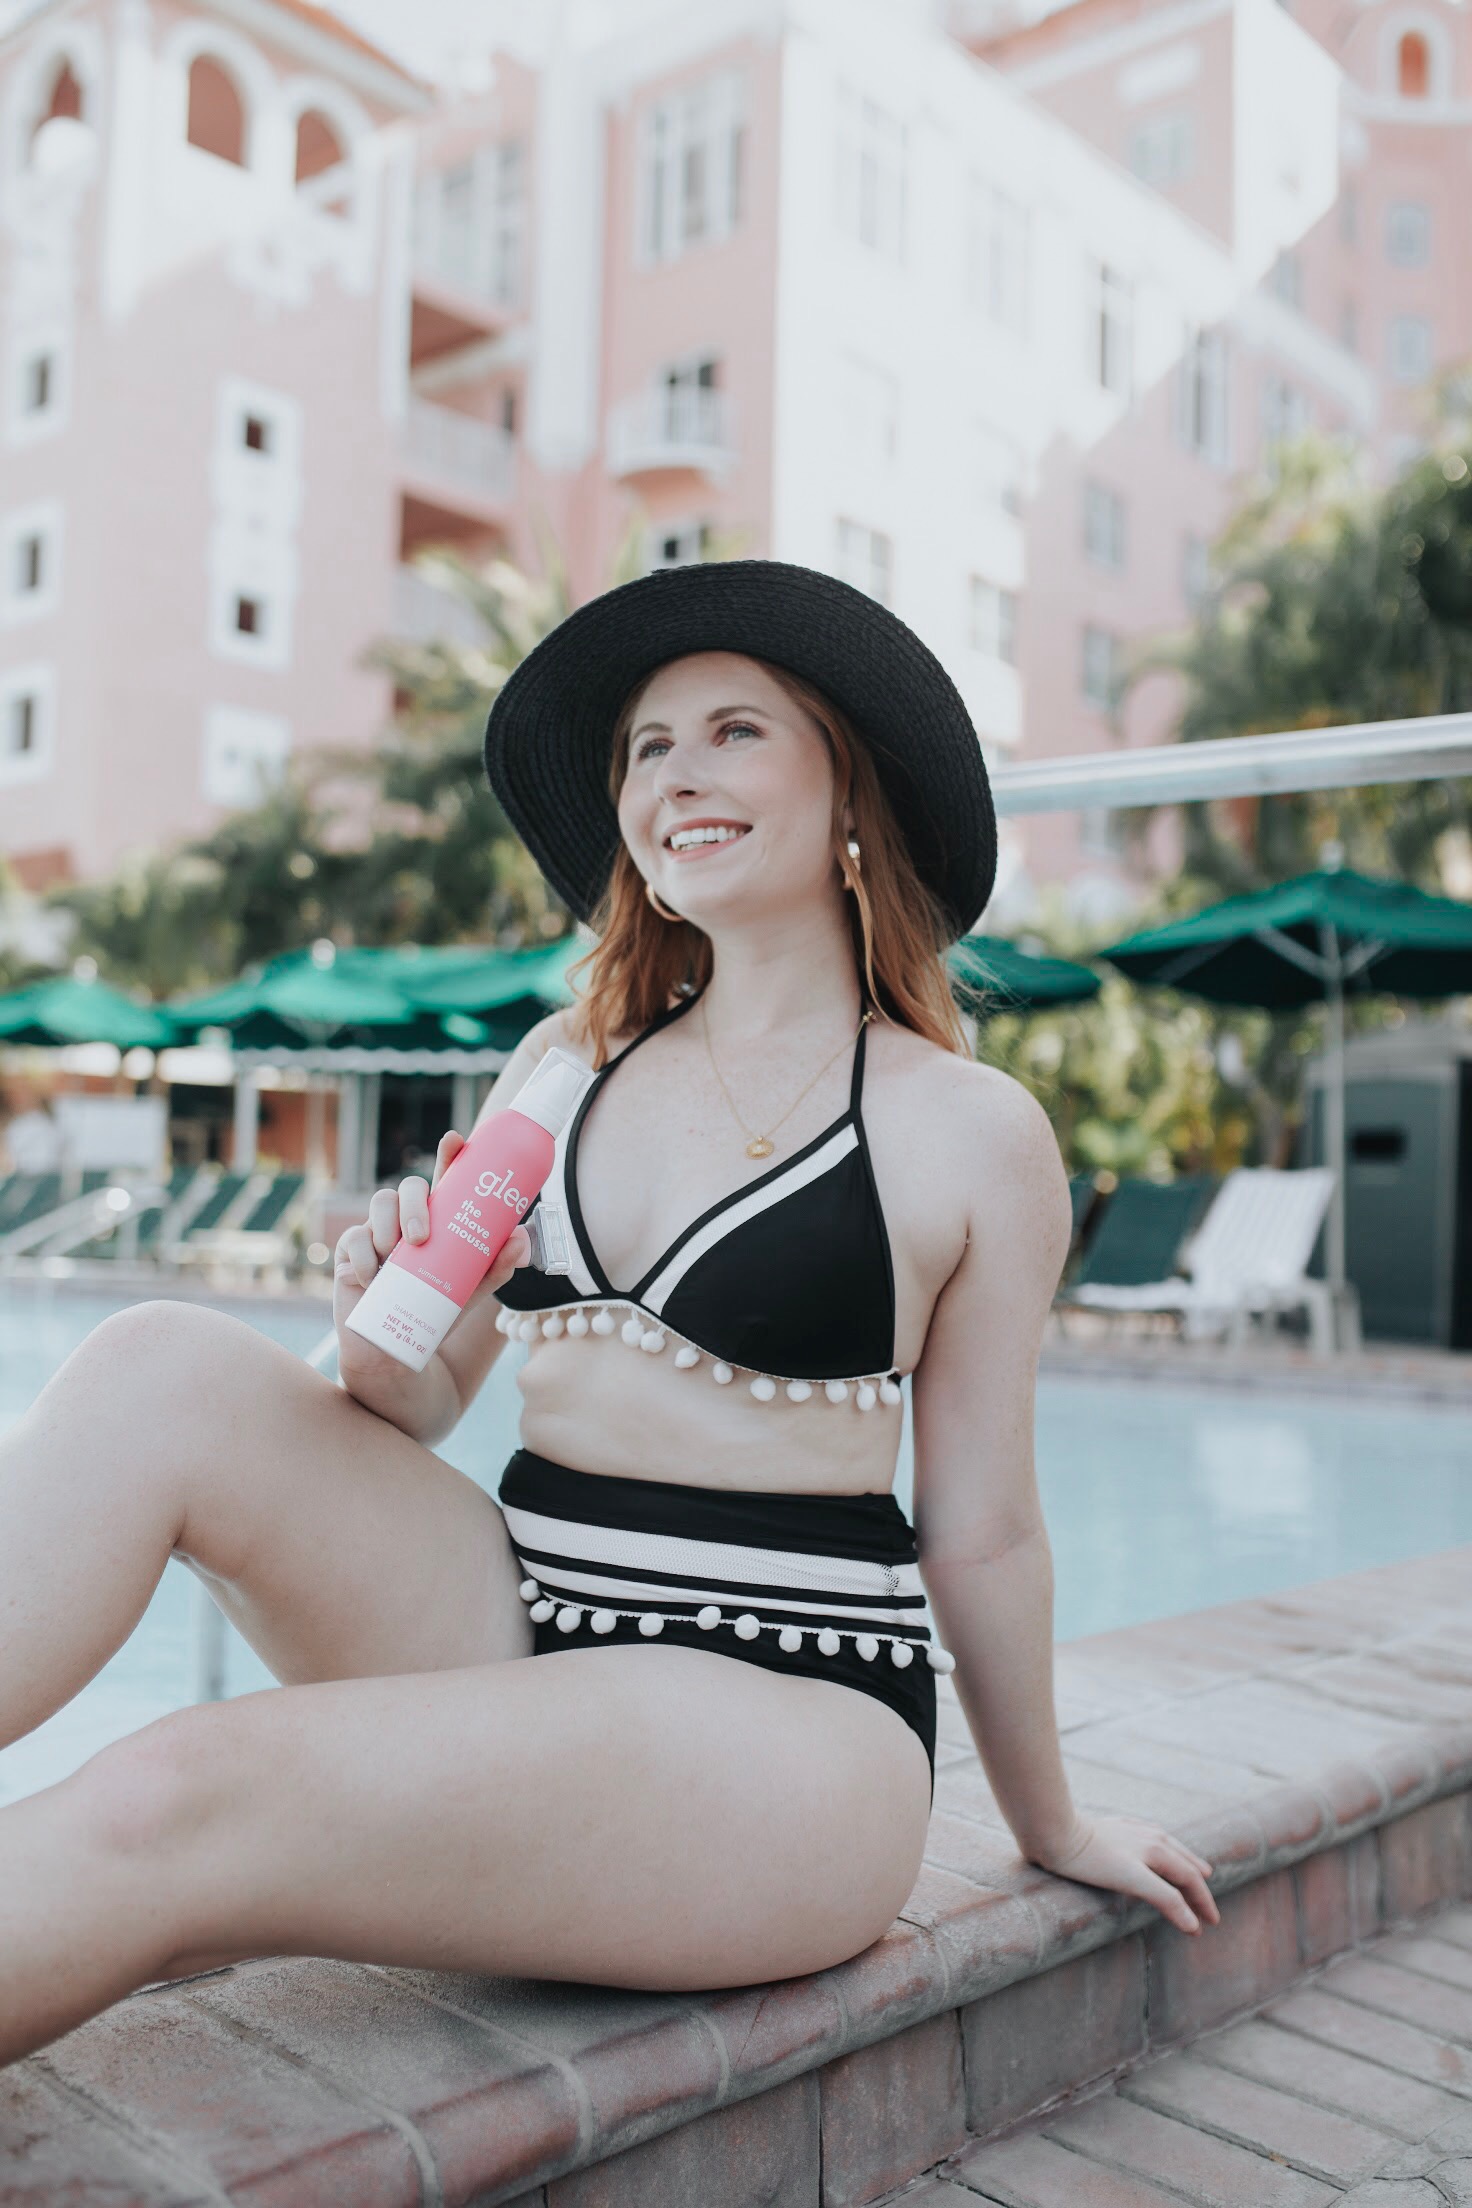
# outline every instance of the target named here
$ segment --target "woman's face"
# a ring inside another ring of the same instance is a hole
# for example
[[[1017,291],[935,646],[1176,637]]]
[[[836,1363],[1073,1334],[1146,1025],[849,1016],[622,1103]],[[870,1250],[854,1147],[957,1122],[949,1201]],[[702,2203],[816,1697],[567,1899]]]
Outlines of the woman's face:
[[[832,845],[833,768],[828,744],[813,721],[757,662],[734,653],[712,652],[686,656],[659,669],[640,694],[632,722],[627,769],[617,804],[620,829],[639,870],[665,904],[698,925],[745,920],[807,902],[838,885]]]

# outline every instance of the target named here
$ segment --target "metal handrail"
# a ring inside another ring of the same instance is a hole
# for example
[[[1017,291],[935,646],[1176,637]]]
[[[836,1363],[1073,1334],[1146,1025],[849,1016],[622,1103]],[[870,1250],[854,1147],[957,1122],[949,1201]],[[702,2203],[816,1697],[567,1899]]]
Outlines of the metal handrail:
[[[1125,750],[998,763],[990,774],[996,811],[1000,817],[1086,808],[1116,810],[1134,806],[1449,778],[1472,774],[1472,713],[1456,713],[1183,743],[1138,746]]]

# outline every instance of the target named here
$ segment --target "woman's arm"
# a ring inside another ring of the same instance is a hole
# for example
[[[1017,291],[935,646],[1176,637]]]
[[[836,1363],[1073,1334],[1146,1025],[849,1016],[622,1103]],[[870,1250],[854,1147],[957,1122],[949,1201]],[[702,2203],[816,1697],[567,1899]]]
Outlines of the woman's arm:
[[[954,1684],[996,1798],[1025,1858],[1076,1879],[1142,1895],[1185,1931],[1199,1930],[1196,1911],[1215,1923],[1218,1911],[1204,1879],[1211,1866],[1145,1819],[1081,1815],[1071,1799],[1058,1738],[1053,1685],[1053,1566],[1035,1475],[1033,1432],[1035,1386],[1044,1325],[1069,1246],[1072,1217],[1066,1173],[1047,1116],[1024,1087],[992,1069],[978,1068],[962,1113],[967,1241],[961,1258],[937,1301],[913,1384],[916,1525],[922,1573],[945,1644],[956,1657]]]
[[[500,1308],[496,1291],[529,1253],[525,1232],[519,1227],[423,1369],[415,1372],[342,1325],[347,1309],[358,1300],[366,1281],[338,1284],[339,1372],[345,1387],[358,1401],[427,1446],[433,1447],[454,1429],[485,1380],[506,1340],[495,1328]],[[550,1045],[567,1045],[560,1014],[551,1014],[528,1031],[502,1069],[479,1110],[471,1132],[491,1113],[509,1103]],[[448,1130],[437,1147],[433,1184],[413,1175],[400,1184],[399,1211],[403,1234],[418,1240],[428,1231],[428,1198],[468,1138]],[[373,1253],[381,1261],[399,1238],[395,1235]],[[369,1254],[360,1237],[360,1253],[365,1266]]]

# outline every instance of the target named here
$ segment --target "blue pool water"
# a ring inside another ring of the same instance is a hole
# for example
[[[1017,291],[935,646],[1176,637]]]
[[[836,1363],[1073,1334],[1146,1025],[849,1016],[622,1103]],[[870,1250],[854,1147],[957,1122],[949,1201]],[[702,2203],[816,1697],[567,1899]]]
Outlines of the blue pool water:
[[[1037,1465],[1056,1568],[1055,1632],[1062,1639],[1262,1593],[1472,1540],[1472,1422],[1460,1408],[1180,1385],[1044,1377],[1037,1398]],[[65,1776],[101,1746],[188,1699],[196,1605],[204,1600],[190,1574],[172,1563],[137,1632],[85,1691],[32,1736],[0,1752],[0,1803]],[[75,1347],[117,1303],[111,1296],[0,1285],[0,1437]],[[519,1345],[511,1345],[440,1454],[491,1490],[517,1441]],[[326,1308],[221,1300],[219,1305],[304,1356],[330,1331]],[[261,1660],[232,1632],[228,1634],[227,1689],[234,1694],[273,1683]],[[913,1506],[908,1409],[896,1493],[907,1512]]]

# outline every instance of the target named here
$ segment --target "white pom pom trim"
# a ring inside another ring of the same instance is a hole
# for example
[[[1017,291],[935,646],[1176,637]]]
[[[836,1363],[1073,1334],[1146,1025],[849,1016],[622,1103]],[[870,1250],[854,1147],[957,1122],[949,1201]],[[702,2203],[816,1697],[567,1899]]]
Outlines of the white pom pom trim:
[[[621,1618],[635,1621],[644,1638],[659,1637],[667,1623],[693,1623],[706,1632],[726,1625],[744,1642],[757,1640],[765,1623],[748,1610],[730,1618],[715,1604],[704,1604],[692,1617],[600,1607],[588,1613],[576,1603],[562,1603],[541,1593],[536,1581],[528,1577],[518,1591],[530,1602],[529,1617],[539,1625],[554,1617],[559,1631],[572,1633],[586,1620],[595,1634],[611,1634]],[[855,1633],[828,1625],[818,1626],[766,1621],[785,1653],[798,1653],[806,1639],[813,1638],[819,1654],[830,1657],[840,1653],[845,1640],[852,1640],[855,1652],[863,1662],[873,1662],[886,1643],[895,1669],[908,1669],[921,1649],[931,1670],[947,1675],[957,1668],[954,1654],[935,1643],[922,1643],[867,1631]]]
[[[749,1372],[748,1388],[756,1401],[773,1401],[780,1387],[790,1401],[803,1403],[821,1392],[822,1399],[837,1404],[852,1400],[860,1411],[867,1412],[877,1404],[896,1405],[903,1399],[898,1383],[887,1373],[819,1381],[760,1372],[734,1366],[676,1335],[675,1365],[682,1370],[693,1369],[708,1357],[712,1377],[718,1385],[728,1385],[742,1368]],[[591,1333],[606,1337],[618,1331],[624,1343],[655,1354],[666,1348],[671,1331],[651,1315],[625,1305],[629,1315],[620,1323],[609,1306],[576,1304],[524,1316],[509,1308],[500,1309],[495,1323],[498,1331],[510,1339],[558,1338],[564,1334],[581,1340]]]

